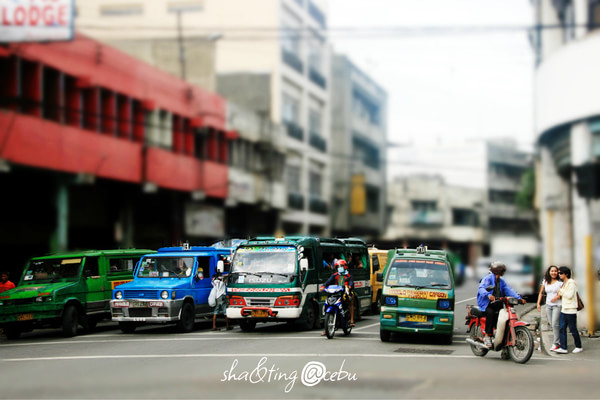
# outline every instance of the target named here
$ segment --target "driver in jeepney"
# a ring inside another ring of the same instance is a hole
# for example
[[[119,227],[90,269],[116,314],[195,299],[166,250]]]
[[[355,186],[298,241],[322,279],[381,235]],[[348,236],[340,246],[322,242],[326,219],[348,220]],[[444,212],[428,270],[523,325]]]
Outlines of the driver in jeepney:
[[[336,262],[335,266],[338,271],[331,275],[323,285],[322,289],[326,288],[331,285],[343,286],[345,292],[341,300],[349,307],[350,315],[350,326],[355,327],[354,318],[354,283],[351,275],[348,271],[348,267],[345,260],[341,259]],[[326,335],[326,331],[323,331],[322,336]]]

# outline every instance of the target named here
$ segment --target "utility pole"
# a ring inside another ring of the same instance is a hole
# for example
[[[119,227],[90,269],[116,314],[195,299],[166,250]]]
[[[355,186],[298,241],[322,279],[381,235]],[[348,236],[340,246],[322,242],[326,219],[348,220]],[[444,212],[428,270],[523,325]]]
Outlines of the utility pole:
[[[180,73],[180,77],[184,80],[186,79],[185,56],[185,49],[183,41],[182,22],[182,15],[183,9],[179,8],[177,10],[176,8],[177,18],[178,42],[179,48],[179,55]]]

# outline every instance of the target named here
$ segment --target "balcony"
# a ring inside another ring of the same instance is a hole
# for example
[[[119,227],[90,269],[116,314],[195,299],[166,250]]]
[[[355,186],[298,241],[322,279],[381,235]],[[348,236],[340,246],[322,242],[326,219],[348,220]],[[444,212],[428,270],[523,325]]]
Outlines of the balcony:
[[[293,69],[297,71],[298,73],[302,74],[303,72],[303,63],[301,59],[295,54],[284,49],[282,49],[282,58],[285,63]]]
[[[320,134],[313,132],[310,133],[309,141],[310,145],[315,148],[322,152],[326,152],[327,150],[327,142]]]
[[[284,124],[286,127],[288,136],[292,137],[299,140],[299,141],[303,141],[304,139],[304,132],[302,128],[294,122],[289,121],[285,121]]]
[[[327,214],[328,210],[328,206],[326,202],[322,199],[319,197],[310,197],[309,204],[309,210],[314,213],[321,214]]]
[[[300,194],[294,193],[288,193],[288,207],[292,209],[301,210],[305,209],[304,208],[304,196]]]
[[[325,90],[326,88],[326,81],[323,75],[318,71],[312,68],[309,68],[309,78],[311,81]]]
[[[443,213],[438,210],[434,210],[430,211],[411,211],[410,216],[410,224],[414,226],[422,226],[437,227],[443,225]]]

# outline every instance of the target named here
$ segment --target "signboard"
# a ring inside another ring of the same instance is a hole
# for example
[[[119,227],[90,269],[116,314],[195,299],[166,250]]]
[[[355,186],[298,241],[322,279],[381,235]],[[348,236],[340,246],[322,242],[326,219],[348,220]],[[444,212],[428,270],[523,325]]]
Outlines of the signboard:
[[[74,0],[0,0],[0,43],[17,42],[65,41],[73,39],[74,7]]]
[[[225,233],[225,229],[224,225],[225,217],[224,209],[219,207],[208,205],[192,203],[187,203],[185,209],[185,231],[186,235],[193,236],[224,237]]]

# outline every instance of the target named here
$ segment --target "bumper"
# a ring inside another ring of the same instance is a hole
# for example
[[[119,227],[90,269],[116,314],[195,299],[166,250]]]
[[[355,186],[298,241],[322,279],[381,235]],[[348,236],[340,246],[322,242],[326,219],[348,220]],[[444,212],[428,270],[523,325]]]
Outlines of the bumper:
[[[415,333],[430,334],[451,334],[453,331],[454,317],[454,311],[430,310],[403,308],[382,307],[380,318],[380,329],[393,332]],[[414,321],[410,319],[422,319],[419,321]]]
[[[227,306],[227,317],[234,319],[251,319],[257,321],[266,321],[289,320],[301,318],[302,308],[298,307],[285,308],[283,307],[239,307]]]
[[[183,304],[183,300],[111,300],[110,304],[112,321],[121,322],[135,322],[158,323],[164,323],[179,320],[181,308]]]
[[[0,315],[0,327],[9,325],[13,326],[18,325],[28,325],[32,324],[35,325],[48,323],[61,317],[62,309],[56,308],[55,307],[49,308],[43,310],[37,309],[31,306],[26,307],[20,307],[16,308],[11,306],[12,310],[4,310],[5,312]]]

